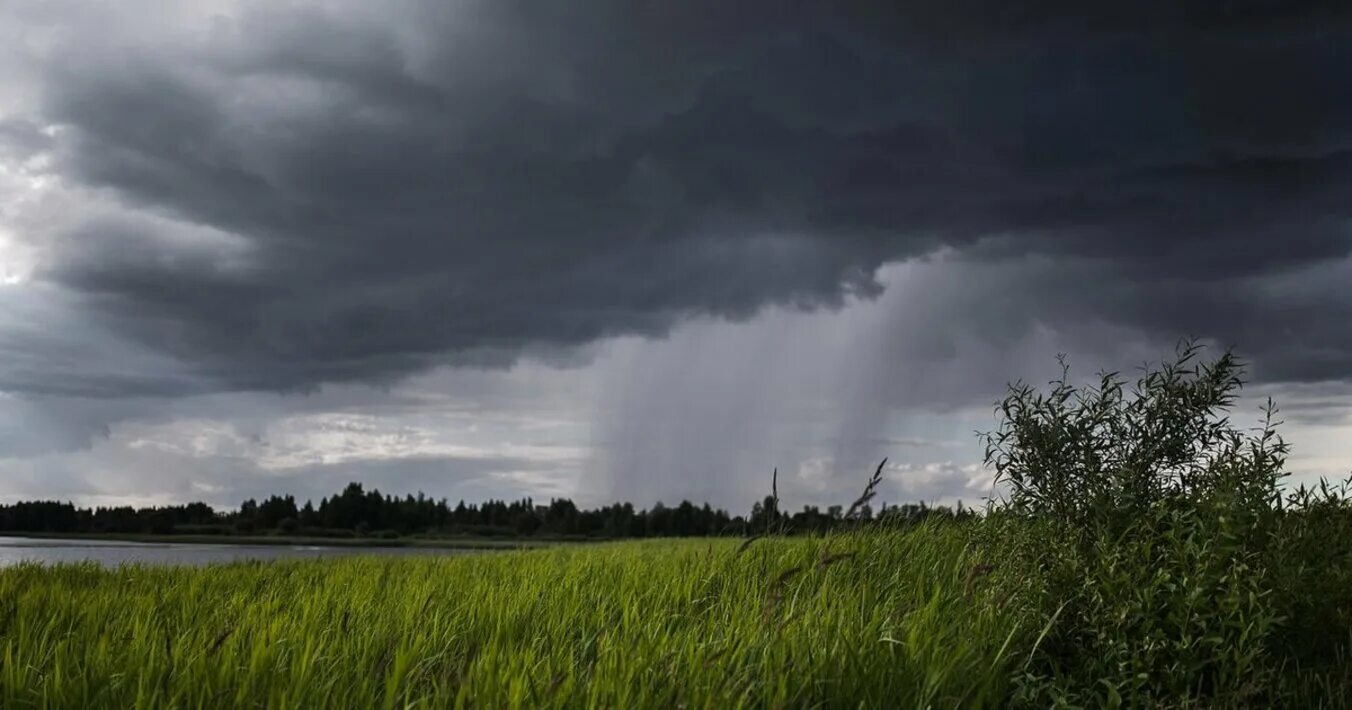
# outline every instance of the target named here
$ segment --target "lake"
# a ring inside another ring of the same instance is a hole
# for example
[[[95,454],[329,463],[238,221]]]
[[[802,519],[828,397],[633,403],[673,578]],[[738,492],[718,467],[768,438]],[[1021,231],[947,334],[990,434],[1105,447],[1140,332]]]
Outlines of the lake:
[[[359,555],[401,556],[414,555],[452,555],[473,552],[465,549],[389,547],[335,547],[304,545],[255,545],[241,544],[149,543],[109,540],[50,539],[0,536],[0,568],[28,561],[46,564],[89,561],[112,567],[127,563],[196,565],[246,560],[302,559]]]

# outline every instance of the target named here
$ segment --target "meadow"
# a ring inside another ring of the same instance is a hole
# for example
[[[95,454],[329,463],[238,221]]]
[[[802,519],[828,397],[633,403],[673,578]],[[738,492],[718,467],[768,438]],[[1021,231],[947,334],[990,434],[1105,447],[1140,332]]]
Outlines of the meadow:
[[[0,570],[0,707],[1006,707],[1352,707],[1352,502],[1345,486],[1282,487],[1286,451],[1271,413],[1256,430],[1236,429],[1223,414],[1239,385],[1239,364],[1228,356],[1203,364],[1190,349],[1129,387],[1110,372],[1088,387],[1063,379],[1044,392],[1017,384],[1000,406],[1000,426],[985,437],[986,459],[1009,495],[980,516],[964,519],[876,520],[823,535],[772,529],[756,537],[618,542],[449,557],[250,563],[194,568],[29,565]],[[859,501],[867,502],[879,480],[874,476]]]
[[[652,541],[432,559],[366,559],[192,568],[21,567],[0,572],[0,706],[210,706],[405,707],[411,705],[496,707],[577,706],[613,707],[863,705],[990,702],[1006,694],[1028,634],[993,606],[973,603],[963,582],[973,563],[964,531],[950,526],[882,533],[758,541],[739,554],[739,541]]]

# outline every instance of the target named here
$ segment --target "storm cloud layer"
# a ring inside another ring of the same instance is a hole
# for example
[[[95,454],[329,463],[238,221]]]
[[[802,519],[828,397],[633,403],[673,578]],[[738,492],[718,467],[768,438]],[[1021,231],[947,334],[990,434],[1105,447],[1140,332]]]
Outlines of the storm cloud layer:
[[[1154,4],[1108,11],[1078,4],[915,3],[885,12],[866,4],[786,11],[778,4],[585,2],[548,8],[532,3],[233,3],[174,8],[21,2],[3,16],[26,96],[1,119],[7,160],[89,199],[34,201],[8,228],[33,258],[30,279],[126,344],[176,363],[163,376],[77,377],[37,365],[3,370],[5,390],[46,392],[60,376],[74,392],[105,394],[311,389],[327,381],[384,381],[438,364],[507,364],[522,353],[566,349],[618,334],[659,335],[690,315],[747,318],[768,304],[836,307],[849,297],[877,295],[879,266],[948,251],[970,260],[1044,259],[1012,284],[967,284],[980,298],[958,317],[992,318],[992,339],[1040,319],[1066,328],[1097,319],[1171,336],[1195,334],[1245,348],[1270,379],[1352,378],[1348,275],[1352,20],[1341,6]]]
[[[1309,471],[1337,472],[1352,379],[1352,10],[1344,3],[768,2],[220,0],[109,3],[17,0],[0,4],[0,474],[0,495],[83,495],[88,500],[167,500],[203,495],[223,502],[284,487],[309,495],[348,477],[486,496],[537,491],[584,496],[754,498],[773,464],[805,492],[835,499],[876,456],[894,455],[895,496],[971,499],[987,488],[968,438],[1006,380],[1043,377],[1059,350],[1083,367],[1130,368],[1189,335],[1240,349],[1264,392],[1288,393],[1311,447]]]

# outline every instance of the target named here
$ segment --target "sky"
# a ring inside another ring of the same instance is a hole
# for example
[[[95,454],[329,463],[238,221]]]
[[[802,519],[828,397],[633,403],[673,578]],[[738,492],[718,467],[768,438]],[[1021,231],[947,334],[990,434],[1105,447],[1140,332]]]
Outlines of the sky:
[[[59,498],[87,505],[205,502],[223,506],[279,492],[317,499],[353,480],[392,493],[468,499],[568,496],[584,503],[705,501],[740,512],[765,493],[777,466],[784,505],[848,503],[881,457],[890,457],[880,501],[980,502],[992,485],[974,432],[994,427],[993,405],[1009,381],[1046,382],[1064,352],[1076,374],[1132,369],[1168,356],[1181,337],[1236,349],[1251,366],[1235,421],[1257,423],[1263,397],[1282,407],[1295,481],[1352,470],[1352,8],[1343,3],[1260,2],[1012,3],[979,0],[826,3],[455,0],[211,0],[103,2],[0,0],[0,500]]]

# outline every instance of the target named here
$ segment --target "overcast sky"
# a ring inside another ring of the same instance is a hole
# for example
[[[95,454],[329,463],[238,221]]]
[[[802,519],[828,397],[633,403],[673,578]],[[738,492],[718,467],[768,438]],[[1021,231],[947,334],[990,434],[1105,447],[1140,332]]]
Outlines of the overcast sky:
[[[1256,398],[1271,395],[1284,407],[1297,475],[1345,475],[1352,458],[1352,5],[1281,2],[1010,3],[992,0],[798,4],[774,2],[229,0],[95,2],[0,0],[0,500],[51,496],[87,504],[205,501],[224,506],[271,492],[318,498],[355,479],[389,492],[467,499],[570,496],[586,503],[693,499],[743,511],[779,466],[786,505],[846,503],[880,457],[891,456],[883,500],[980,501],[990,485],[973,432],[993,426],[991,406],[1009,380],[1046,381],[1062,351],[1083,374],[1161,359],[1184,335],[1235,348],[1251,362],[1253,383],[1235,418],[1257,421]]]

